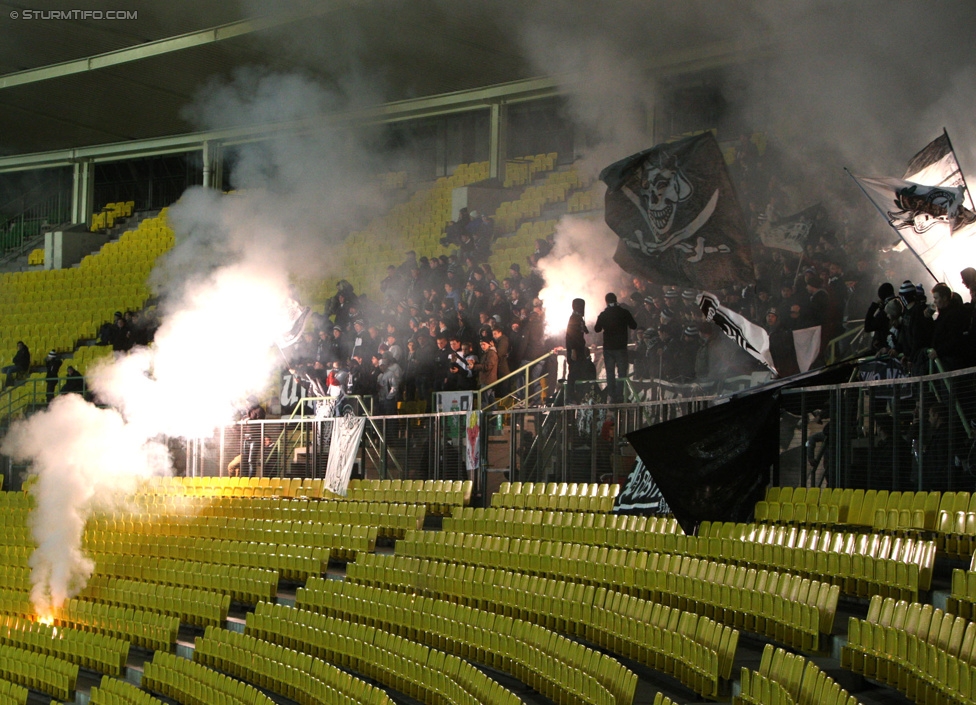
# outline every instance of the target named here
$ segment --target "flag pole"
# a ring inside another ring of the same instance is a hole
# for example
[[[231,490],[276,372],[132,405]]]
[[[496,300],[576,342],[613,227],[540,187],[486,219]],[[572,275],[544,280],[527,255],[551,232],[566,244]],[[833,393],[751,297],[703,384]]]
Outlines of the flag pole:
[[[963,171],[956,155],[946,128],[944,127],[943,129],[945,137],[951,153],[956,162],[957,168],[965,190],[966,194],[969,198],[970,202],[973,203],[972,195],[968,188],[968,184],[965,177],[964,171]]]
[[[895,231],[899,238],[919,261],[932,278],[934,282],[938,283],[940,281],[917,252],[901,235],[898,231],[891,223],[889,218],[870,196],[862,185],[848,169],[844,166],[844,170],[852,179],[865,196],[878,211],[889,225]]]
[[[805,253],[805,252],[801,250],[796,272],[794,278],[794,285],[795,287],[796,281],[799,277],[801,268]]]

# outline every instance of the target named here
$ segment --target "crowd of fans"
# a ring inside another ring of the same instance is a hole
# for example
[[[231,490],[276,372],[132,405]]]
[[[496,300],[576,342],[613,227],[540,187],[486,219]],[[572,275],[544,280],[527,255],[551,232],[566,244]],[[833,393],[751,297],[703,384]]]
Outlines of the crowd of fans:
[[[449,225],[445,239],[460,246],[455,254],[427,258],[409,250],[400,266],[391,265],[380,286],[381,302],[356,292],[346,280],[340,281],[324,312],[312,316],[314,324],[286,354],[292,370],[305,384],[312,397],[338,392],[375,398],[378,413],[394,414],[400,401],[429,402],[433,392],[481,389],[508,375],[510,371],[546,355],[552,345],[546,338],[545,310],[538,294],[544,283],[536,264],[552,245],[543,239],[524,267],[515,262],[500,277],[488,263],[492,228],[489,218],[472,219],[463,211],[461,220]],[[490,402],[494,389],[487,396]]]
[[[572,311],[547,311],[538,296],[545,283],[539,265],[553,247],[553,237],[537,240],[535,252],[523,263],[512,263],[507,272],[494,272],[487,262],[496,235],[490,217],[462,209],[457,221],[447,224],[442,244],[453,253],[426,257],[408,251],[400,266],[390,266],[380,286],[381,300],[371,300],[343,281],[310,332],[287,354],[291,366],[313,396],[327,394],[329,390],[374,397],[381,413],[394,413],[399,401],[429,401],[432,392],[479,389],[564,344],[562,336],[546,339],[546,316],[569,317]],[[934,294],[938,315],[927,304],[925,287],[905,283],[897,293],[888,285],[874,297],[879,282],[917,275],[918,265],[909,254],[891,248],[893,235],[875,222],[876,215],[859,203],[836,203],[826,222],[804,244],[802,253],[762,245],[762,228],[809,206],[797,189],[776,178],[782,171],[770,149],[763,156],[748,137],[739,141],[731,171],[751,236],[756,285],[715,292],[722,304],[768,330],[773,361],[781,377],[799,372],[792,331],[820,326],[822,344],[813,366],[825,363],[828,342],[861,323],[874,337],[874,350],[904,358],[908,371],[926,371],[930,346],[947,370],[969,365],[973,357],[959,348],[972,315],[957,296],[939,287]],[[631,311],[639,326],[630,337],[632,378],[706,384],[765,369],[711,323],[705,321],[695,301],[699,291],[666,286],[637,277],[617,288],[620,304]],[[530,373],[533,379],[556,372],[551,363],[542,362]],[[600,344],[598,336],[585,336],[588,345]],[[500,393],[513,389],[501,384]]]

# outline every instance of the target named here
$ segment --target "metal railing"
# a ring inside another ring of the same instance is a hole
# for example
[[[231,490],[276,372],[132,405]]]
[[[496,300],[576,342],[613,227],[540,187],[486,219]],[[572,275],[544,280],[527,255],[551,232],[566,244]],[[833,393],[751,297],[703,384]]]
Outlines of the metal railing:
[[[22,254],[25,244],[31,242],[42,233],[44,229],[54,227],[70,220],[70,198],[60,192],[53,195],[42,198],[28,206],[22,206],[20,212],[0,223],[0,255],[11,253]]]
[[[725,396],[701,393],[699,388],[655,382],[643,388],[644,381],[627,379],[628,403],[510,408],[494,406],[474,415],[464,411],[427,414],[369,415],[357,461],[357,476],[399,479],[475,479],[477,495],[491,494],[501,481],[623,482],[636,459],[624,436],[631,431],[689,414],[725,400]],[[885,365],[897,373],[897,367],[883,359],[865,358],[859,368],[863,374],[844,384],[781,391],[780,456],[771,478],[776,484],[908,490],[969,489],[976,483],[976,441],[972,423],[976,416],[976,367],[947,373],[933,360],[934,375],[886,378]],[[310,416],[240,423],[220,429],[212,438],[188,443],[185,472],[192,475],[225,475],[237,455],[239,472],[278,476],[324,477],[334,419]],[[46,405],[46,379],[32,378],[0,396],[0,411],[8,420]],[[348,397],[358,413],[370,409],[368,399]]]
[[[484,411],[500,408],[504,408],[510,403],[524,403],[527,407],[541,402],[543,392],[542,379],[547,378],[547,386],[551,387],[552,383],[548,381],[548,375],[533,379],[530,374],[533,368],[555,357],[555,353],[550,351],[490,384],[475,391],[476,407]],[[520,386],[500,397],[496,396],[491,402],[483,403],[487,393],[503,387],[511,381],[520,380]]]
[[[14,383],[0,391],[0,430],[8,428],[12,420],[23,417],[40,409],[45,408],[48,402],[48,382],[54,382],[53,397],[61,394],[60,389],[68,379],[67,377],[49,378],[30,377],[25,379],[22,374],[14,375]],[[87,395],[87,386],[83,379],[81,394]],[[5,380],[0,375],[0,384]]]

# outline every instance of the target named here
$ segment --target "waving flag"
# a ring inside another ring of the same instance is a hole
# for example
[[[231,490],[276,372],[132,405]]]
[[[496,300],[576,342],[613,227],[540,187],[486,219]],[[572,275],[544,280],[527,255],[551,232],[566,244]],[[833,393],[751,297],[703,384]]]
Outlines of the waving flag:
[[[949,248],[952,244],[970,236],[976,231],[976,214],[960,168],[946,131],[911,158],[902,179],[857,177],[851,174],[855,181],[908,247],[921,261],[936,280],[946,281],[944,270],[955,256]]]
[[[905,181],[931,186],[965,187],[965,181],[946,131],[941,135],[931,142],[911,159],[903,177]],[[964,189],[963,208],[973,211],[973,203],[970,194]]]
[[[654,147],[610,165],[599,176],[608,186],[605,202],[605,218],[608,225],[620,238],[614,259],[625,270],[660,283],[700,289],[716,289],[734,285],[747,285],[754,282],[751,255],[744,219],[727,172],[723,155],[713,134],[707,133]]]
[[[930,186],[887,177],[852,176],[865,194],[907,245],[931,272],[955,233],[969,230],[976,220],[976,214],[964,206],[964,188],[956,186]]]
[[[827,212],[821,202],[793,215],[780,219],[773,223],[766,223],[759,231],[760,239],[766,247],[788,250],[795,253],[803,253],[807,242],[818,237],[824,231],[827,218]]]
[[[694,534],[702,521],[721,521],[742,522],[750,519],[756,502],[762,498],[772,466],[779,456],[779,395],[774,392],[757,392],[707,409],[631,432],[626,437],[646,467],[650,478],[631,477],[625,490],[631,504],[651,504],[652,486],[656,486],[686,534]]]
[[[774,374],[778,374],[773,362],[768,332],[760,326],[750,321],[738,313],[721,305],[714,295],[706,292],[698,295],[697,303],[706,319],[717,324],[727,336],[753,357],[768,367]]]

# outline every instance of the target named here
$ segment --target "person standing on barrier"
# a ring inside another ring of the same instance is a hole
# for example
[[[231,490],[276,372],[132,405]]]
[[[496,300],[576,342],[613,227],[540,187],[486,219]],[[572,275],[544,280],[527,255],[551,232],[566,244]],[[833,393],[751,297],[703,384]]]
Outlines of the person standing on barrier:
[[[584,321],[585,301],[579,297],[572,300],[572,313],[568,322],[565,337],[566,356],[568,367],[565,398],[567,404],[575,404],[579,397],[577,386],[578,381],[592,378],[592,363],[584,335],[589,332]]]
[[[618,304],[616,294],[611,292],[606,294],[605,299],[607,306],[598,316],[594,329],[596,333],[603,333],[603,348],[607,382],[606,393],[608,403],[615,403],[622,400],[617,383],[617,376],[627,376],[629,368],[629,362],[627,346],[629,330],[637,329],[637,323],[630,311]]]
[[[535,299],[523,329],[522,352],[520,365],[523,366],[545,355],[549,350],[546,342],[545,329],[545,311],[541,300]],[[530,384],[527,401],[531,406],[542,405],[544,401],[542,384],[546,374],[546,362],[543,360],[534,364],[529,371]]]
[[[498,378],[498,363],[499,357],[495,348],[494,341],[491,335],[487,334],[482,337],[479,343],[482,353],[478,361],[473,367],[478,376],[478,387],[482,389],[495,383]],[[495,397],[495,389],[483,390],[481,399],[483,408],[494,403]]]

